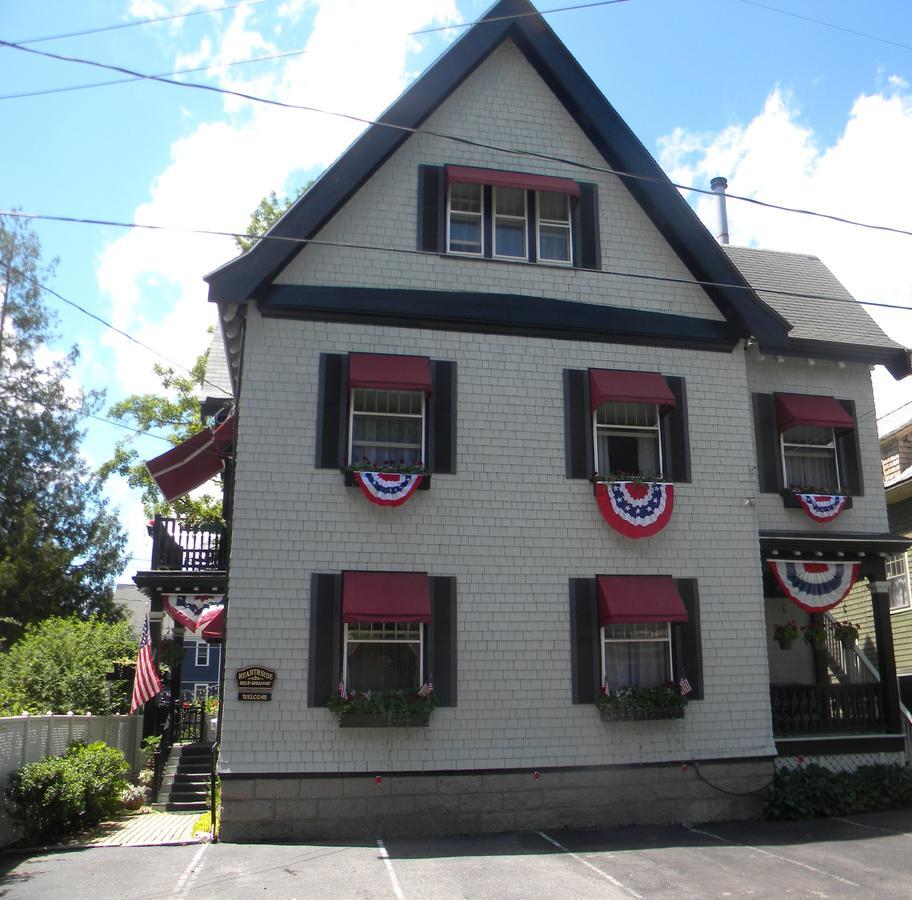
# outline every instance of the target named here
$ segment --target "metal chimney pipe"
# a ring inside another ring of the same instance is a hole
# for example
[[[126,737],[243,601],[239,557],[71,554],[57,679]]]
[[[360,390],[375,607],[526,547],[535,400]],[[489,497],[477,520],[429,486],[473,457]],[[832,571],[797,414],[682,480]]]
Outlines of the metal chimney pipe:
[[[717,239],[721,244],[726,245],[729,243],[729,237],[726,204],[726,196],[725,192],[728,186],[727,178],[718,175],[711,180],[711,190],[717,195],[718,201],[718,230]]]

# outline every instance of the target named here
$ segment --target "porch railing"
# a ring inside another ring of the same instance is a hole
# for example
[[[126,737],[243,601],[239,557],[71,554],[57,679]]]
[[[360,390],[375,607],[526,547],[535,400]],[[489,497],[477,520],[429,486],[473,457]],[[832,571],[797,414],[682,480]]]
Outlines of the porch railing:
[[[156,516],[151,526],[152,538],[152,559],[151,566],[153,570],[186,571],[212,571],[225,570],[227,563],[227,544],[224,525],[213,523],[192,527],[178,519]]]
[[[770,686],[773,729],[775,736],[844,734],[851,733],[881,733],[885,727],[883,688],[878,682],[866,684],[814,685],[791,684]]]
[[[877,683],[880,679],[877,670],[871,663],[860,648],[854,643],[847,645],[837,638],[835,634],[835,628],[837,621],[830,613],[823,613],[823,624],[826,631],[826,650],[829,657],[843,673],[839,680],[851,683]]]

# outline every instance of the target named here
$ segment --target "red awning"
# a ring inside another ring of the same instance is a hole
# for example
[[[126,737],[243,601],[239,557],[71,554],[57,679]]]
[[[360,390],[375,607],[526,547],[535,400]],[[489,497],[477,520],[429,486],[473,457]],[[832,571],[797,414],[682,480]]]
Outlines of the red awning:
[[[224,467],[224,459],[228,448],[234,441],[234,418],[232,414],[213,431],[207,428],[163,454],[145,463],[148,470],[168,501],[172,501],[200,486],[221,472]]]
[[[361,353],[350,353],[349,358],[349,388],[367,388],[383,390],[401,390],[431,392],[431,384],[430,363],[428,357]]]
[[[531,190],[555,192],[571,195],[577,197],[581,195],[578,183],[567,178],[459,166],[446,166],[446,182],[448,186],[452,183],[463,183],[491,185],[497,187],[507,187]]]
[[[428,576],[423,573],[345,571],[343,575],[342,600],[342,622],[393,622],[430,623],[430,602]]]
[[[618,370],[590,369],[589,374],[591,409],[595,409],[607,402],[622,402],[656,404],[667,409],[673,408],[676,404],[675,397],[662,376],[658,373]]]
[[[853,417],[832,397],[824,396],[776,393],[779,432],[783,432],[795,426],[832,427],[841,430],[852,430],[856,427]]]
[[[667,622],[685,622],[688,618],[686,609],[671,576],[597,576],[597,585],[599,621],[601,625]]]
[[[201,630],[201,635],[204,640],[209,643],[218,642],[224,637],[225,611],[223,606],[207,620],[203,622]]]

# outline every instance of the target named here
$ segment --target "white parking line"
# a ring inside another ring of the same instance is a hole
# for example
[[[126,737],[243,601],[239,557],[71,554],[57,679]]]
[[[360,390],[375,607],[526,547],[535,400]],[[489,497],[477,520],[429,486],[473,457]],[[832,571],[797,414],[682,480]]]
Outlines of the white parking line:
[[[382,840],[378,837],[376,841],[381,859],[385,862],[386,869],[391,882],[392,888],[397,900],[404,900],[404,895],[394,870],[387,850]]]
[[[858,827],[879,832],[904,836],[909,836],[909,832],[868,824],[845,818],[839,817],[832,817],[837,821],[843,822]]]
[[[189,891],[198,874],[198,870],[197,866],[208,844],[202,844],[197,852],[181,876],[176,885],[173,893],[175,897],[179,895],[185,890]]]
[[[643,900],[642,896],[607,873],[592,864],[577,854],[571,851],[556,840],[540,830],[537,834],[544,839],[612,884],[638,900]]]
[[[709,837],[726,844],[733,846],[739,846],[780,861],[789,863],[815,873],[826,876],[849,886],[860,888],[861,885],[827,871],[788,857],[782,856],[752,845],[730,840],[719,835],[684,824],[685,828],[693,833]]]

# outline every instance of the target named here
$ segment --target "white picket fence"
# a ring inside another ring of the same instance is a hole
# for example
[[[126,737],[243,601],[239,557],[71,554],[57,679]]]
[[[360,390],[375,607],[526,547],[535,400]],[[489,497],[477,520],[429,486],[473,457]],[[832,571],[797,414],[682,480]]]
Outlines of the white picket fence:
[[[8,817],[3,800],[9,775],[21,766],[50,756],[63,754],[72,742],[79,740],[89,743],[101,740],[110,746],[122,749],[134,773],[142,767],[145,759],[140,749],[142,735],[142,716],[43,715],[34,716],[0,717],[0,846],[5,846],[18,838],[15,827]]]

